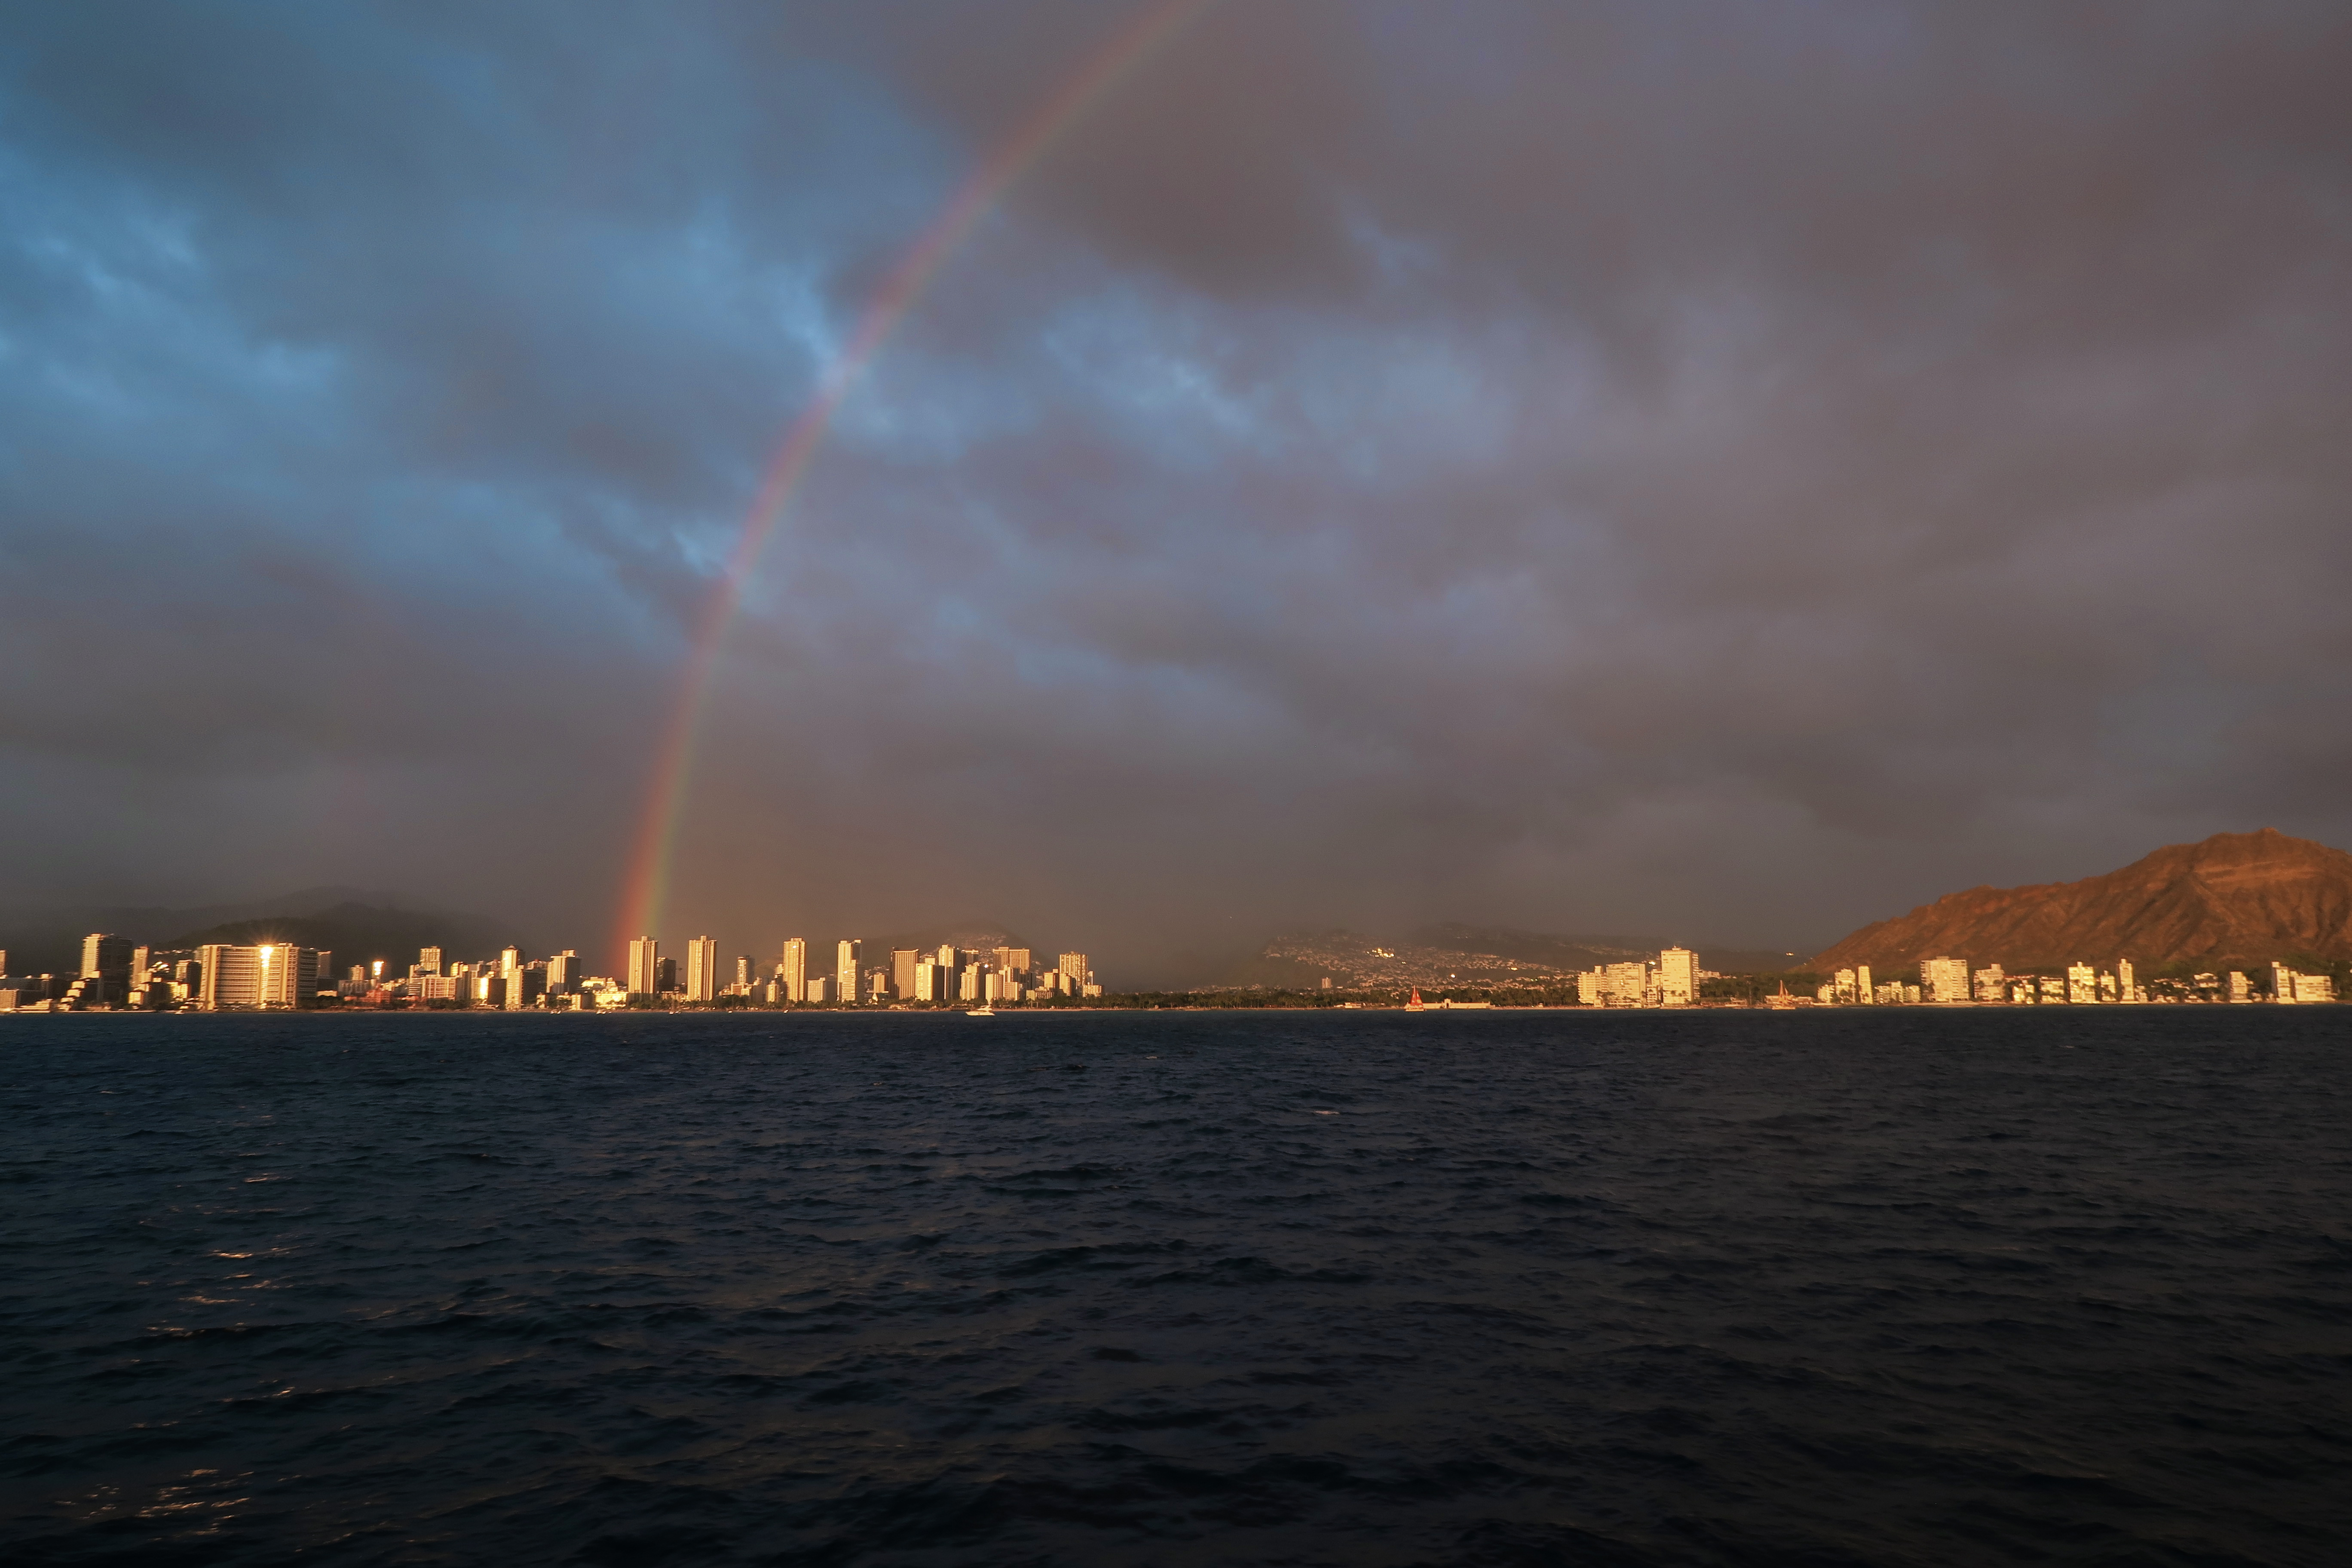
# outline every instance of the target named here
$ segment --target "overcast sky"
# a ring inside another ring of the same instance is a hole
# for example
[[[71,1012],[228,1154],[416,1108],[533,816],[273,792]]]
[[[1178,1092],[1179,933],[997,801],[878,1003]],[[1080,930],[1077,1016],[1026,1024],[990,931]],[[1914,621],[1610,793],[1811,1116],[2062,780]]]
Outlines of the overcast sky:
[[[1805,949],[1961,886],[2077,878],[2180,839],[2267,826],[2352,847],[2352,8],[2320,5],[1226,3],[1147,55],[1037,161],[949,260],[842,409],[728,637],[664,930],[740,946],[981,918],[1091,951],[1114,982],[1153,978],[1166,952],[1257,941],[1285,927],[1454,920]],[[599,961],[686,646],[767,463],[889,268],[977,167],[1132,11],[1114,4],[139,5],[17,2],[0,19],[0,765],[7,902],[205,901],[334,880],[507,915]]]

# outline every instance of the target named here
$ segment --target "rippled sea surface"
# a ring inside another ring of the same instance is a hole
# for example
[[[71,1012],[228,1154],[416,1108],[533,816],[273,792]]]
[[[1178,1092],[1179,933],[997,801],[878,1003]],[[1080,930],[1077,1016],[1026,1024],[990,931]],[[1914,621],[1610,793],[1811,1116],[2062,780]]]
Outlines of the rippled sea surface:
[[[1654,1015],[1149,1014],[1066,1016],[58,1017],[0,1020],[0,1557],[16,1563],[2352,1563],[2352,1007]]]

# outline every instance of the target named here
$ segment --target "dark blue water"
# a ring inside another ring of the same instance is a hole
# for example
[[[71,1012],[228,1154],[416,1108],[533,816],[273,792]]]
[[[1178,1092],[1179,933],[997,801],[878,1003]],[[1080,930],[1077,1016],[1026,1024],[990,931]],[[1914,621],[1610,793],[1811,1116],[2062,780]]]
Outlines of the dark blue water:
[[[1821,1015],[1130,1015],[1061,1016],[21,1018],[0,1023],[0,1554],[14,1563],[1860,1563],[2343,1564],[2352,1553],[2352,1008],[2113,1009]]]

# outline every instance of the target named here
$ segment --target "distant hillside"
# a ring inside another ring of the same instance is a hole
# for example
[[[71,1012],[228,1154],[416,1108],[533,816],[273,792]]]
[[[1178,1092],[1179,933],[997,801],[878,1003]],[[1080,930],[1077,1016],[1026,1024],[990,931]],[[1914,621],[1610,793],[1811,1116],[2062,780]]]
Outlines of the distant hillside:
[[[1485,928],[1449,923],[1424,928],[1408,939],[1414,944],[1447,951],[1489,954],[1575,971],[1633,959],[1654,959],[1661,950],[1675,943],[1673,938],[1655,936],[1561,936],[1502,928]],[[1733,949],[1703,942],[1696,944],[1703,967],[1728,974],[1782,970],[1793,964],[1799,955],[1786,951]]]
[[[881,962],[893,948],[910,948],[928,952],[943,945],[983,952],[1000,946],[1034,948],[1034,944],[998,923],[971,921],[961,923],[930,926],[864,939],[863,961],[870,965]],[[1055,957],[1040,953],[1037,961],[1050,968]]]
[[[2074,962],[2109,963],[2125,957],[2144,968],[2189,961],[2206,968],[2263,963],[2293,953],[2331,960],[2352,959],[2352,854],[2265,828],[2258,833],[2217,835],[2198,844],[2166,847],[2121,869],[2079,881],[2010,889],[1975,888],[1857,931],[1812,960],[1812,968],[1826,970],[1865,963],[1883,972],[1906,968],[1929,956],[1956,956],[2018,970],[2048,969]]]
[[[337,969],[379,958],[386,960],[388,973],[404,973],[423,946],[441,946],[449,960],[491,958],[504,946],[519,940],[513,930],[501,922],[478,916],[394,909],[351,901],[313,913],[246,919],[179,932],[153,945],[184,949],[209,942],[249,943],[275,940],[332,950]]]
[[[58,973],[78,971],[83,937],[92,931],[110,932],[150,946],[163,946],[181,933],[257,918],[312,916],[343,903],[373,903],[390,907],[401,901],[394,895],[347,887],[313,887],[260,900],[191,907],[93,905],[40,910],[15,909],[0,917],[0,947],[9,953],[8,968],[16,973]]]
[[[1254,958],[1232,970],[1227,984],[1291,989],[1316,989],[1327,975],[1335,987],[1538,984],[1602,964],[1653,958],[1668,942],[1622,937],[1580,937],[1444,923],[1417,931],[1406,938],[1379,940],[1345,929],[1285,936],[1270,942]],[[1787,954],[1700,947],[1701,965],[1727,973],[1786,967],[1791,961]]]

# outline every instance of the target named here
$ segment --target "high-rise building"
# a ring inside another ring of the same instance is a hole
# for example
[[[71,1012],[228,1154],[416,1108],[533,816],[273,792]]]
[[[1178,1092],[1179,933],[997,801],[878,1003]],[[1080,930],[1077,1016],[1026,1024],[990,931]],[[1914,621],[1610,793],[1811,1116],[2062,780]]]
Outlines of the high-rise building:
[[[2126,1004],[2145,1001],[2145,994],[2137,984],[2134,967],[2128,959],[2119,959],[2116,971],[2119,992],[2119,1000]]]
[[[929,1003],[942,1000],[940,981],[945,972],[936,962],[925,958],[914,966],[912,985],[907,999]]]
[[[837,943],[835,976],[835,994],[840,1000],[856,1002],[859,995],[859,975],[862,942],[857,939],[843,939]]]
[[[1965,959],[1944,957],[1925,960],[1922,964],[1922,987],[1926,1000],[1931,1003],[1962,1003],[1971,1000],[1970,977]]]
[[[985,999],[983,986],[984,968],[976,963],[961,966],[958,977],[957,999],[962,1001],[980,1001]]]
[[[444,959],[443,949],[437,945],[420,948],[418,963],[423,974],[441,974]]]
[[[734,980],[730,988],[731,994],[747,996],[751,994],[754,982],[754,961],[751,954],[740,954],[736,957],[734,968]]]
[[[2066,975],[2066,1000],[2073,1004],[2095,1004],[2099,1000],[2096,973],[2090,964],[2078,963],[2069,965]]]
[[[941,944],[933,956],[933,962],[942,968],[952,971],[958,967],[958,952],[952,944]]]
[[[806,994],[808,978],[806,959],[807,944],[803,938],[791,938],[783,942],[777,969],[777,980],[782,984],[785,1000],[796,1002],[811,999]]]
[[[1691,950],[1674,947],[1662,951],[1659,958],[1657,981],[1660,1005],[1682,1006],[1695,1005],[1699,995],[1698,955]]]
[[[1648,965],[1638,962],[1608,964],[1603,973],[1602,999],[1605,1006],[1637,1007],[1643,1005],[1648,988]]]
[[[2006,975],[2000,964],[1994,964],[1974,972],[1974,999],[1981,1003],[2000,1003],[2007,999]]]
[[[824,1003],[834,1000],[832,978],[821,974],[808,977],[803,981],[803,999],[811,1003]]]
[[[658,992],[665,994],[677,993],[679,989],[677,963],[674,957],[662,957],[656,962],[656,972]]]
[[[913,997],[915,984],[915,969],[921,957],[919,951],[912,948],[891,949],[891,977],[893,993],[901,1000]]]
[[[519,972],[523,967],[523,959],[520,949],[514,946],[508,946],[501,951],[498,972],[501,976],[510,975]]]
[[[2336,1000],[2332,976],[2300,973],[2283,963],[2273,964],[2273,1001],[2285,1004],[2309,1004],[2332,1002]]]
[[[658,944],[656,939],[647,936],[629,941],[625,984],[627,992],[633,995],[641,994],[650,996],[660,989]]]
[[[1579,1004],[1588,1005],[1600,1005],[1603,999],[1604,973],[1600,967],[1580,973],[1576,976]]]
[[[576,950],[564,950],[546,960],[546,988],[551,994],[566,994],[575,992],[583,979]]]
[[[1058,959],[1058,967],[1061,973],[1068,977],[1074,989],[1086,984],[1090,977],[1089,960],[1084,952],[1062,952]]]
[[[1867,964],[1860,964],[1855,967],[1855,1001],[1862,1003],[1870,1003],[1874,999],[1871,970]]]
[[[2308,1004],[2336,1001],[2332,976],[2300,973],[2283,963],[2273,962],[2273,1002],[2285,1004]]]
[[[317,951],[288,944],[270,943],[255,945],[207,944],[198,948],[196,962],[201,972],[194,1001],[203,1009],[291,1008],[310,1005],[317,984]]]
[[[95,984],[99,994],[96,998],[110,1002],[121,1000],[128,994],[133,944],[129,939],[107,933],[89,933],[83,944],[81,976]],[[85,985],[84,995],[90,995],[90,987]]]
[[[719,951],[715,939],[706,935],[689,939],[687,952],[686,999],[690,1002],[709,1002],[715,999],[718,982]]]

